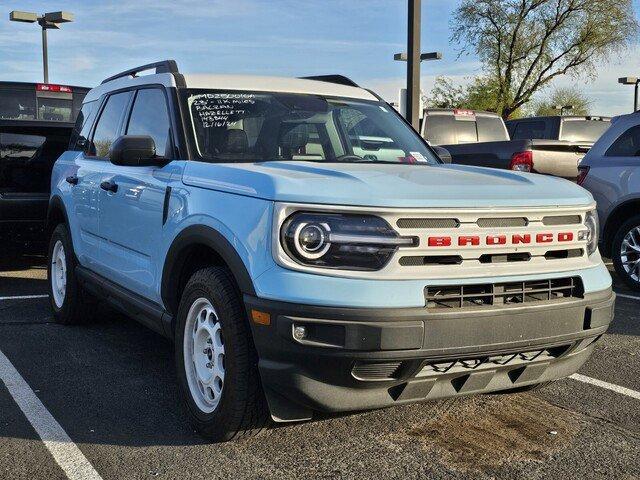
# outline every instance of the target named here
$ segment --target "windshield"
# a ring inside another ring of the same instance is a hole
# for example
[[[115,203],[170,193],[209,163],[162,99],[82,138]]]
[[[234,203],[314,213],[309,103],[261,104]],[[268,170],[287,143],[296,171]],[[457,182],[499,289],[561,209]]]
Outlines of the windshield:
[[[577,142],[585,142],[594,143],[610,126],[610,121],[583,119],[585,120],[564,120],[562,123],[561,140]]]
[[[215,162],[253,162],[286,160],[324,162],[440,163],[436,157],[417,134],[407,126],[388,105],[378,102],[328,98],[312,95],[195,90],[186,90],[185,96],[190,115],[198,155],[204,160]]]

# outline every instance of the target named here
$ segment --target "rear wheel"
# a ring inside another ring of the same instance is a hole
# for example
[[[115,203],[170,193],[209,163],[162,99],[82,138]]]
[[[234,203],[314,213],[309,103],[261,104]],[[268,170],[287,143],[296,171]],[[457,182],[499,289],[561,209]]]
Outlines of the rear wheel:
[[[640,290],[640,215],[636,215],[623,224],[618,230],[614,237],[612,248],[612,258],[616,272],[625,283],[630,287],[636,290]]]
[[[269,415],[257,368],[257,357],[240,295],[228,270],[220,267],[210,267],[197,271],[187,283],[182,296],[178,313],[176,335],[176,369],[183,399],[193,425],[204,436],[214,441],[224,441],[253,435],[260,432],[268,423]]]
[[[75,271],[76,264],[69,232],[66,224],[59,224],[54,230],[50,240],[48,260],[48,275],[49,297],[54,319],[59,324],[77,324],[85,321],[90,312],[91,302],[86,293],[82,289],[76,278]]]

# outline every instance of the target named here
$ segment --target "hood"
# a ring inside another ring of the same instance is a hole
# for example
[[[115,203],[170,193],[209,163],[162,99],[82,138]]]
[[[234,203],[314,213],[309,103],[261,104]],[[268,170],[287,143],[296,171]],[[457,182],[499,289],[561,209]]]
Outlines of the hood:
[[[446,207],[457,208],[522,206],[531,207],[588,205],[594,201],[591,194],[577,185],[566,180],[548,176],[460,165],[426,165],[355,163],[327,163],[275,161],[258,163],[216,164],[192,161],[186,163],[183,178],[184,184],[277,201],[299,203],[405,208]]]

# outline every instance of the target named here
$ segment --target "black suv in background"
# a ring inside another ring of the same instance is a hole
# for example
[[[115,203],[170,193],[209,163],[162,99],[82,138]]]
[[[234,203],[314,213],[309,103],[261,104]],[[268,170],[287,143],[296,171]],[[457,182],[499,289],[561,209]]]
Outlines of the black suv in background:
[[[0,241],[5,253],[8,247],[18,247],[21,251],[26,244],[38,247],[43,238],[42,232],[47,212],[52,165],[67,148],[77,116],[88,88],[47,84],[12,82],[0,82]]]

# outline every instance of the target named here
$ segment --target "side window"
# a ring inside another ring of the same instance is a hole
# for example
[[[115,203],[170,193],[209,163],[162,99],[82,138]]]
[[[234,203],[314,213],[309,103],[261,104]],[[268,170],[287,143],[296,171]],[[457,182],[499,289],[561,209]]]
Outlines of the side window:
[[[640,156],[640,125],[632,127],[619,136],[606,152],[605,156],[614,157],[635,157]]]
[[[160,89],[155,88],[151,89],[142,89],[137,92],[128,125],[127,134],[134,135],[147,135],[153,138],[155,144],[157,156],[168,158],[172,157],[171,148],[170,121],[164,94]]]
[[[517,124],[512,139],[544,139],[546,131],[546,125],[544,121],[524,121]]]
[[[89,148],[89,155],[101,157],[106,157],[110,147],[119,134],[119,128],[123,114],[130,98],[130,92],[123,92],[110,96],[100,116],[94,132],[93,138]]]
[[[0,133],[0,193],[5,194],[19,193],[46,192],[48,187],[45,171],[49,166],[43,157],[43,150],[46,140],[45,136],[10,133]]]
[[[90,130],[95,118],[97,101],[84,103],[77,117],[75,125],[72,132],[69,144],[69,150],[83,150],[86,146]]]

